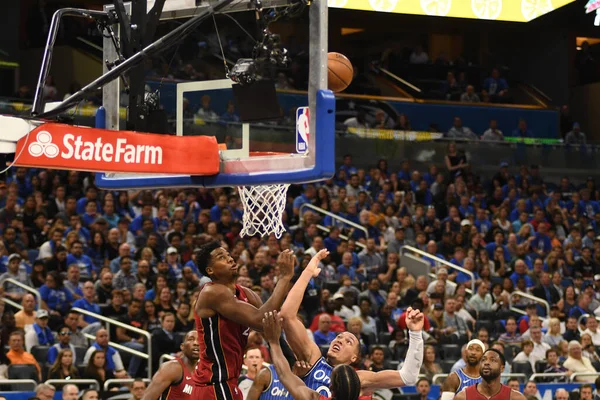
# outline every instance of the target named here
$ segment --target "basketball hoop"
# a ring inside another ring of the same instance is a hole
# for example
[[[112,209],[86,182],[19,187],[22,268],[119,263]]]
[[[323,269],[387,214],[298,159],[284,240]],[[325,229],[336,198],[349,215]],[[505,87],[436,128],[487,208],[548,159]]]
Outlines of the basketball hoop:
[[[285,231],[282,219],[286,204],[286,197],[289,184],[274,184],[270,185],[246,186],[238,187],[240,197],[244,207],[243,220],[243,228],[239,236],[255,236],[253,235],[267,236],[273,233],[279,240]]]

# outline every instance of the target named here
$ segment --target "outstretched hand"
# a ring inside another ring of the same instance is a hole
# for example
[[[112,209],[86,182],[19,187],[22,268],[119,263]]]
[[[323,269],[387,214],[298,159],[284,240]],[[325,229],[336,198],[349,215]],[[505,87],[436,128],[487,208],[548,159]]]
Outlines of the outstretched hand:
[[[412,307],[408,307],[406,311],[406,324],[410,331],[422,331],[424,324],[424,316],[421,311],[417,309],[413,309]]]
[[[281,319],[277,311],[272,311],[264,314],[264,317],[262,321],[263,325],[263,335],[265,339],[270,343],[278,343],[281,335]]]
[[[316,254],[312,258],[305,268],[304,273],[309,273],[312,277],[316,277],[321,273],[321,268],[319,268],[320,261],[327,257],[329,255],[329,251],[326,249],[322,249]]]
[[[279,265],[282,277],[292,278],[294,274],[294,270],[296,263],[296,258],[292,250],[289,249],[282,251],[278,257],[277,264]]]

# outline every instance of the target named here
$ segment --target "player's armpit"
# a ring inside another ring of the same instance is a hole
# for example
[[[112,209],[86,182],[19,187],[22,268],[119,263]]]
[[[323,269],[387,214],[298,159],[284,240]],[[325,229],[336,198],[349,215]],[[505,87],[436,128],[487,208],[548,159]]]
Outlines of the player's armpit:
[[[463,389],[462,391],[456,394],[454,398],[454,400],[466,400],[466,393]],[[524,396],[521,400],[525,400]],[[512,399],[514,400],[514,398]]]
[[[181,365],[177,360],[171,360],[162,365],[153,377],[151,382],[147,389],[144,392],[142,400],[155,400],[159,399],[162,393],[173,383],[179,382],[183,377],[183,373]]]
[[[361,391],[362,395],[367,395],[372,394],[373,391],[380,389],[391,389],[400,387],[404,385],[398,370],[385,370],[377,372],[359,370],[357,373],[361,383]]]
[[[262,368],[259,372],[250,389],[246,398],[246,400],[258,400],[265,389],[266,390],[268,388],[271,382],[271,371],[267,368]]]
[[[305,361],[312,365],[321,357],[321,351],[317,345],[312,341],[310,339],[307,333],[306,328],[302,322],[295,316],[283,318],[283,329],[285,333],[285,338],[296,357],[300,361]]]

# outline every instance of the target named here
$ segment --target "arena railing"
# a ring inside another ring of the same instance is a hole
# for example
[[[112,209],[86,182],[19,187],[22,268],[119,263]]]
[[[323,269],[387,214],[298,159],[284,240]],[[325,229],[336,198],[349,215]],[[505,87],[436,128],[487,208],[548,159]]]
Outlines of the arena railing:
[[[539,378],[547,378],[564,377],[565,375],[565,373],[533,373],[529,378],[530,381],[535,381]]]
[[[406,245],[401,247],[400,256],[404,255],[406,251],[419,255],[424,258],[427,258],[434,261],[444,265],[455,270],[462,272],[470,276],[471,280],[471,289],[465,289],[468,293],[472,294],[476,292],[475,287],[475,276],[473,272],[467,269],[457,265],[421,250],[411,246]],[[435,275],[432,276],[435,277]]]
[[[540,319],[544,320],[548,318],[550,314],[550,305],[547,301],[543,299],[521,291],[513,291],[509,297],[509,307],[510,311],[516,312],[520,314],[526,315],[525,311],[519,308],[513,306],[513,296],[517,295],[534,301],[534,302],[539,303],[544,305],[546,309],[546,317],[540,317]]]
[[[582,320],[587,318],[590,317],[591,317],[591,315],[586,313],[587,314],[583,314],[578,318],[577,322],[577,326],[580,333],[580,334],[584,332],[586,330],[581,329],[581,324]],[[600,317],[595,316],[595,319],[600,322]]]
[[[129,384],[133,383],[136,379],[130,378],[127,378],[123,379],[109,379],[104,382],[103,389],[106,392],[110,391],[109,390],[111,385],[124,384]],[[151,379],[147,378],[143,378],[142,381],[146,383],[150,383]]]
[[[520,378],[526,380],[527,380],[527,375],[522,373],[504,373],[500,375],[503,378]],[[435,384],[437,380],[442,378],[446,378],[451,374],[447,374],[446,373],[442,374],[435,374],[432,378],[431,382],[433,383],[431,384]],[[564,374],[560,374],[563,375],[564,377]]]
[[[96,390],[100,391],[101,387],[98,381],[94,379],[50,379],[46,381],[45,382],[45,383],[50,385],[59,384],[63,385],[70,384],[83,384],[87,385],[87,384],[95,386]]]
[[[169,354],[162,354],[159,359],[159,366],[168,361],[175,359],[175,357]]]
[[[572,374],[571,373],[570,380],[571,382],[575,382],[577,377],[588,376],[600,376],[600,372],[594,372],[596,373],[588,372],[580,372],[582,373],[577,372]]]
[[[14,279],[10,278],[4,278],[0,283],[0,284],[3,288],[6,283],[10,283],[23,289],[31,293],[36,297],[37,303],[38,308],[40,308],[42,304],[42,300],[41,295],[39,291]],[[7,303],[13,306],[17,303],[12,302],[14,303],[13,304]]]
[[[307,208],[319,214],[331,217],[333,219],[341,222],[353,228],[363,231],[365,234],[365,238],[369,238],[368,230],[364,227],[356,223],[345,218],[330,212],[322,208],[313,205],[308,203],[305,203],[300,206],[299,211],[299,226],[304,228],[304,222],[302,216],[303,214],[303,210]],[[319,224],[317,224],[318,229],[328,232],[331,230],[329,228]],[[348,236],[340,234],[340,238],[348,241]],[[364,244],[357,242],[356,243],[359,247],[363,248],[367,247]]]
[[[31,379],[0,379],[0,386],[11,385],[18,385],[22,384],[26,385],[31,384],[32,386],[32,391],[34,391],[38,384],[35,380]]]
[[[109,345],[121,351],[127,352],[133,355],[147,360],[148,364],[147,368],[148,378],[152,378],[152,337],[150,333],[146,331],[107,317],[76,307],[71,309],[84,315],[90,316],[106,323],[107,325],[106,329],[110,332],[110,326],[111,324],[139,334],[146,337],[148,353],[146,354],[141,352],[110,341]],[[85,336],[92,340],[96,340],[94,336],[86,333]]]

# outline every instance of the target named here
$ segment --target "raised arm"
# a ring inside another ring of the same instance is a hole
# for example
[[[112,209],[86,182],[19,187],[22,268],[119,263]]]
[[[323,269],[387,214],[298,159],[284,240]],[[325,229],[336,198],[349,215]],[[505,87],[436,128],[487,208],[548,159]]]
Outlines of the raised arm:
[[[364,371],[357,371],[359,377],[361,381],[361,395],[371,395],[375,390],[382,389],[391,389],[403,386],[412,386],[416,384],[423,359],[423,347],[422,330],[424,322],[424,315],[418,310],[413,310],[410,306],[407,310],[406,320],[410,336],[409,347],[406,354],[405,361],[400,371],[392,370],[386,370],[378,372]]]
[[[326,258],[328,254],[328,250],[321,250],[312,258],[291,290],[288,294],[279,314],[283,321],[283,328],[288,342],[297,359],[301,361],[305,361],[313,364],[320,358],[321,352],[319,348],[309,337],[304,326],[297,316],[306,288],[312,278],[319,275],[320,271],[319,264],[322,259]]]
[[[264,338],[268,341],[270,348],[272,361],[281,382],[288,391],[293,399],[300,400],[319,400],[319,394],[306,386],[302,380],[293,373],[281,349],[279,342],[279,338],[281,334],[281,323],[279,315],[276,311],[266,312],[263,319],[264,331]]]
[[[159,369],[154,376],[148,387],[145,391],[141,400],[154,400],[159,399],[162,393],[173,383],[179,382],[183,377],[182,365],[174,359],[163,364]]]
[[[208,308],[239,324],[247,326],[258,331],[262,331],[262,318],[266,311],[280,308],[289,289],[289,285],[292,277],[295,264],[295,257],[292,252],[286,250],[280,254],[278,261],[280,267],[281,275],[276,285],[274,292],[267,302],[260,307],[256,307],[249,303],[237,300],[228,288],[222,285],[211,285],[203,289],[196,306],[196,311],[201,317],[206,314],[204,309]]]

